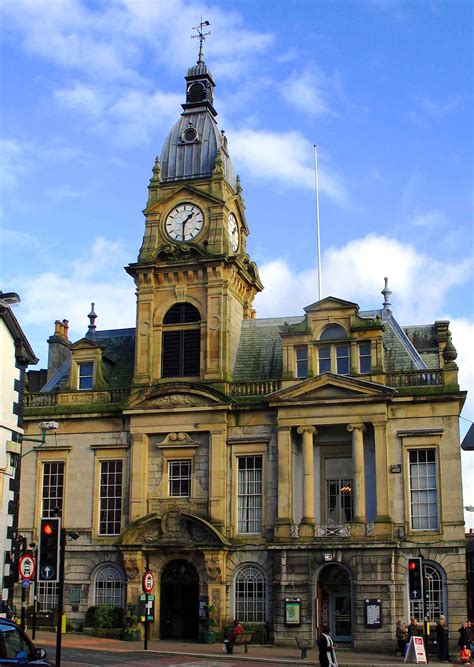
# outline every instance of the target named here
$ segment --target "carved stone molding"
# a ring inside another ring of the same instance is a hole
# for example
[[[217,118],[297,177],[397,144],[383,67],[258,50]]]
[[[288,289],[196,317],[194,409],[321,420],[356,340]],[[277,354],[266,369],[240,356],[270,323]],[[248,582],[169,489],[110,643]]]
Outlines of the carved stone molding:
[[[204,398],[199,396],[181,393],[176,394],[171,394],[154,398],[147,401],[147,405],[150,407],[192,407],[210,405],[209,401]]]
[[[170,433],[156,446],[160,447],[190,446],[196,447],[200,445],[197,441],[193,440],[189,434],[182,432],[176,433]]]

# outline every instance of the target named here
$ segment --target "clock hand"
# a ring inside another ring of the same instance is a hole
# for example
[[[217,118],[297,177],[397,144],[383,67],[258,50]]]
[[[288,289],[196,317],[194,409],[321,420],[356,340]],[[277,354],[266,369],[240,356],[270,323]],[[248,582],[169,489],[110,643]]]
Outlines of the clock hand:
[[[185,240],[184,237],[185,230],[185,226],[190,219],[194,216],[194,212],[192,212],[183,222],[183,230],[182,235],[183,233],[183,241]]]

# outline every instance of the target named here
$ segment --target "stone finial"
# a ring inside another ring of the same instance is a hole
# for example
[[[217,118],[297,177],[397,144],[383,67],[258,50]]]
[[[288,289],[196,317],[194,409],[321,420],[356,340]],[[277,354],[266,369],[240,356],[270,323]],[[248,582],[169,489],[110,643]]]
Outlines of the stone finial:
[[[392,292],[388,287],[388,277],[384,277],[385,286],[381,293],[384,297],[383,308],[383,315],[390,315],[392,312],[392,305],[389,299],[392,293]]]
[[[451,335],[448,331],[448,339],[444,348],[443,353],[443,358],[446,363],[454,362],[457,357],[457,351],[453,344],[451,340]]]
[[[212,178],[222,178],[225,174],[224,163],[222,155],[222,150],[223,149],[219,148],[216,156],[215,163],[212,173]]]
[[[241,185],[241,180],[239,175],[237,175],[236,180],[236,188],[237,194],[239,194],[240,195],[243,189]]]
[[[161,168],[160,161],[158,156],[156,156],[155,161],[153,168],[153,174],[150,180],[150,183],[159,183],[161,179]]]
[[[88,332],[89,336],[94,334],[96,329],[95,320],[97,317],[97,313],[96,315],[94,308],[95,308],[95,304],[93,301],[91,304],[91,311],[88,315],[88,317],[90,321],[90,323],[88,327]]]

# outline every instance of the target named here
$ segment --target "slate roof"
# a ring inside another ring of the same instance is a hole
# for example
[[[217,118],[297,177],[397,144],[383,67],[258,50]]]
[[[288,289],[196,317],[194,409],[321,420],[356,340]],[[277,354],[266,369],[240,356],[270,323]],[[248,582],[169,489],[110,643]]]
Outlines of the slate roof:
[[[282,379],[282,346],[281,329],[285,324],[296,325],[305,323],[305,316],[287,317],[243,320],[240,340],[235,363],[233,378],[233,382],[249,382]],[[438,367],[438,357],[434,353],[431,346],[435,343],[435,330],[433,325],[401,327],[391,315],[379,310],[358,312],[362,318],[382,317],[384,328],[383,340],[385,348],[386,373]],[[85,336],[103,346],[103,364],[104,378],[109,389],[125,389],[129,387],[133,376],[135,344],[135,328],[98,331]],[[67,386],[71,359],[67,359],[46,385],[42,388],[42,392],[58,391]]]

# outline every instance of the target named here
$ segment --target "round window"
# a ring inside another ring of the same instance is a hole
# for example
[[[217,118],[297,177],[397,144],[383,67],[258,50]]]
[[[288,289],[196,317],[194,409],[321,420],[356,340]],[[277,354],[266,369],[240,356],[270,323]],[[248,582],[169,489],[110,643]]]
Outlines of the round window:
[[[189,127],[184,131],[183,136],[183,141],[188,143],[191,142],[195,141],[197,138],[197,132],[195,128],[193,127]]]

